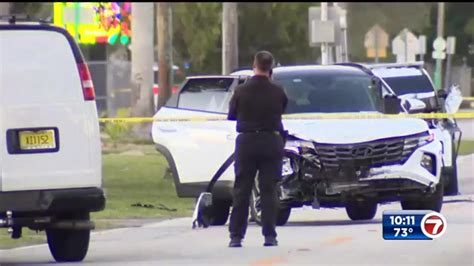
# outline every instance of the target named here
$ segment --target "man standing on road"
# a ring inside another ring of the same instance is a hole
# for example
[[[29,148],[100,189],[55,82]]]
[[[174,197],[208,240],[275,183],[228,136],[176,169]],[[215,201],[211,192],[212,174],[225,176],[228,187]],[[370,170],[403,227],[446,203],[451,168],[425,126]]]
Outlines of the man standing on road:
[[[241,247],[241,242],[246,233],[249,209],[249,202],[257,171],[259,175],[259,184],[262,206],[262,233],[265,238],[264,246],[277,246],[276,220],[278,204],[276,182],[281,173],[284,142],[282,135],[283,131],[282,117],[288,101],[283,89],[270,81],[270,76],[274,62],[272,54],[266,51],[260,51],[254,57],[253,67],[255,75],[247,82],[237,87],[230,102],[228,120],[237,120],[236,130],[240,133],[236,138],[235,157],[235,180],[233,194],[233,207],[229,225],[230,239],[229,247]]]

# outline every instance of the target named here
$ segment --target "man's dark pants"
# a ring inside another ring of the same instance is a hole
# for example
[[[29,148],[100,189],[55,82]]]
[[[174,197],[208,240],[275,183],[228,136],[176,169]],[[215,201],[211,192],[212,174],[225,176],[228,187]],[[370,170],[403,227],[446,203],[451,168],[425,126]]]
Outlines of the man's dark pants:
[[[246,233],[249,210],[249,202],[257,171],[259,174],[259,186],[261,198],[262,214],[262,234],[267,237],[276,237],[277,235],[275,228],[278,208],[278,203],[276,183],[281,174],[284,143],[283,139],[277,132],[260,132],[258,133],[245,133],[239,134],[236,140],[235,159],[235,180],[233,193],[233,207],[229,225],[230,237],[243,239]]]

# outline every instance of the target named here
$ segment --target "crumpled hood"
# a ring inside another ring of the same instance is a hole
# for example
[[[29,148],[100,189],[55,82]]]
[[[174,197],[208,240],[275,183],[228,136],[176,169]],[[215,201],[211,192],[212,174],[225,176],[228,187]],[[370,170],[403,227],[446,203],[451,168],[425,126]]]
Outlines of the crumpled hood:
[[[283,120],[284,128],[289,131],[289,134],[301,139],[314,141],[319,143],[344,144],[364,142],[393,137],[410,135],[424,132],[429,130],[427,123],[421,119],[413,118],[400,119],[395,119],[339,119],[317,120]]]

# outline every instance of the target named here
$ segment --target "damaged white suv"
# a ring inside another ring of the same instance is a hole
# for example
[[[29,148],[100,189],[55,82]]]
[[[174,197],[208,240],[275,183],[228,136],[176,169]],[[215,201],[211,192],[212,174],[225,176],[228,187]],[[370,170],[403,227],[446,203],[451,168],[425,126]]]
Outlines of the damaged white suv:
[[[442,149],[440,141],[436,139],[423,119],[407,118],[391,119],[284,119],[283,124],[290,134],[286,142],[282,175],[278,178],[280,207],[277,224],[282,225],[287,222],[292,208],[308,205],[315,207],[345,207],[350,218],[354,220],[373,219],[379,203],[401,201],[402,209],[427,209],[440,211],[443,200],[443,185],[440,177],[442,165],[441,154]],[[234,177],[232,162],[236,134],[234,121],[223,121],[155,122],[152,129],[152,135],[158,149],[167,159],[173,174],[178,195],[182,197],[197,197],[205,190],[212,176],[222,175],[213,190],[212,226],[226,224],[232,199],[231,193]],[[338,113],[344,114],[397,113],[408,106],[415,108],[416,104],[400,103],[399,99],[386,91],[378,78],[359,68],[352,66],[294,66],[274,68],[273,80],[284,87],[289,100],[287,111],[290,115]],[[236,86],[249,78],[249,71],[241,71],[229,76],[206,76],[187,78],[178,95],[156,114],[155,118],[174,116],[210,117],[225,118],[229,101]],[[251,214],[258,223],[260,219],[260,198],[256,184],[252,192]]]

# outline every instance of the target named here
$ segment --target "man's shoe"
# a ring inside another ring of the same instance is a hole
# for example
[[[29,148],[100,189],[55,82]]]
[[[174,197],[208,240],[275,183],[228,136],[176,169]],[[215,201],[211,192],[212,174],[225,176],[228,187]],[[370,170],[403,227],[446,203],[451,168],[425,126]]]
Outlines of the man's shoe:
[[[229,247],[233,248],[238,247],[242,247],[241,242],[243,240],[239,239],[231,239],[230,244],[229,242]]]
[[[264,247],[265,246],[278,246],[278,242],[275,237],[265,237]]]

